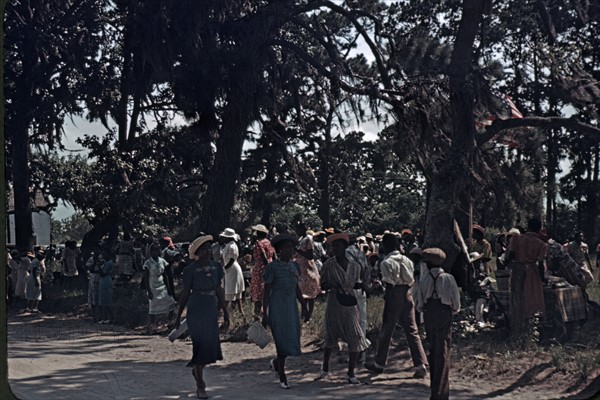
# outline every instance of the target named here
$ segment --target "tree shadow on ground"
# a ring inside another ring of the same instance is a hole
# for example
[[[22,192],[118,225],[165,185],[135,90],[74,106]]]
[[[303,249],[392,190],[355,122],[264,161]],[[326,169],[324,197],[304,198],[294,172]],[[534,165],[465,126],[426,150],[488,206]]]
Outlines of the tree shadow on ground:
[[[533,383],[536,376],[545,370],[552,367],[552,363],[543,363],[532,367],[524,373],[523,373],[519,379],[507,387],[503,389],[497,390],[488,394],[487,398],[499,397],[510,393],[520,388]],[[550,375],[548,375],[547,380]]]
[[[576,394],[571,395],[563,398],[564,399],[590,399],[594,398],[596,399],[600,398],[600,375],[594,379],[584,388]],[[581,383],[576,384],[564,391],[566,392],[571,392],[577,390],[581,386]]]

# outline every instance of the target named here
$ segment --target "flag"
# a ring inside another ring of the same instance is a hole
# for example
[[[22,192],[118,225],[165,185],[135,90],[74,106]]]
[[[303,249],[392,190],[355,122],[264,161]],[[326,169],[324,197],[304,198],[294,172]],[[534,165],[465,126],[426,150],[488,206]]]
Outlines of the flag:
[[[516,118],[520,119],[524,117],[517,107],[512,101],[509,96],[496,91],[494,95],[498,101],[498,109],[484,116],[480,119],[476,120],[475,125],[478,130],[483,131],[497,119],[503,120]],[[515,139],[516,135],[520,132],[520,129],[511,129],[502,132],[491,140],[504,144],[510,147],[520,147],[519,143]]]

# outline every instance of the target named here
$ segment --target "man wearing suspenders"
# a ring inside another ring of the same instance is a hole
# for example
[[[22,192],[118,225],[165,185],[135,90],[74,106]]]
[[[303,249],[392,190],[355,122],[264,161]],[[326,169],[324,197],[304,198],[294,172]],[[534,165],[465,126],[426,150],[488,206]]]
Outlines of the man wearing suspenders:
[[[445,272],[441,267],[447,257],[444,251],[438,248],[427,248],[422,251],[422,261],[426,264],[428,271],[422,271],[415,295],[417,311],[424,312],[424,320],[427,339],[430,344],[429,358],[430,374],[431,400],[449,399],[449,376],[452,315],[460,311],[460,296],[458,287],[453,276]]]

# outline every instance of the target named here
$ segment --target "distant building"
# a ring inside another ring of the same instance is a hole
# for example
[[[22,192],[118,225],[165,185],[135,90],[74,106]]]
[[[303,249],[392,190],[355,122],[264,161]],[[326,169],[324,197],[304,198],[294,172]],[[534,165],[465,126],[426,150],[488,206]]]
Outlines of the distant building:
[[[35,194],[35,199],[32,210],[32,220],[34,240],[34,245],[42,245],[46,246],[51,244],[51,215],[46,211],[49,205],[48,201],[40,190],[37,190]],[[8,191],[7,196],[8,207],[7,212],[7,224],[6,241],[8,245],[14,245],[16,236],[15,231],[14,198],[12,191]]]

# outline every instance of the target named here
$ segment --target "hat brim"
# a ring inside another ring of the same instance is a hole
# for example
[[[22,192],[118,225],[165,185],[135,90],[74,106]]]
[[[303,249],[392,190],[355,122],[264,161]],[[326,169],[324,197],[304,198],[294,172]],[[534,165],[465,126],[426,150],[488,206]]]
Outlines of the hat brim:
[[[213,242],[213,236],[211,235],[204,235],[206,236],[201,236],[197,238],[189,245],[188,252],[189,259],[194,260],[198,259],[198,257],[196,253],[200,247],[205,244]]]
[[[338,240],[342,240],[348,244],[350,243],[350,238],[348,234],[346,233],[336,233],[331,235],[326,238],[326,243],[332,243]]]
[[[257,226],[252,226],[251,228],[254,232],[258,232],[269,233],[267,228],[266,227],[259,225],[255,225]]]

